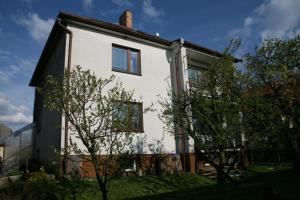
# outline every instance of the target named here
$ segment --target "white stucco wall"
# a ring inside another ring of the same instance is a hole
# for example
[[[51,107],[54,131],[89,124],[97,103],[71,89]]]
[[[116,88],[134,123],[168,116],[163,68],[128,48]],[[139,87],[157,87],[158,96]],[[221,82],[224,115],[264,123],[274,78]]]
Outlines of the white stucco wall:
[[[134,98],[143,102],[143,108],[149,107],[154,102],[154,109],[160,110],[160,106],[156,103],[158,99],[157,95],[163,97],[167,97],[168,84],[170,84],[170,58],[171,54],[170,50],[133,41],[101,33],[96,31],[86,30],[72,26],[67,26],[73,33],[72,61],[71,66],[79,65],[84,68],[88,68],[95,72],[98,77],[108,78],[113,74],[123,83],[123,87],[129,90],[134,90]],[[141,50],[141,76],[122,73],[112,71],[112,44],[116,44]],[[175,153],[175,141],[173,136],[163,131],[163,124],[158,117],[158,112],[147,112],[143,116],[144,133],[137,134],[140,137],[145,137],[148,144],[156,140],[162,141],[164,148],[164,153]],[[144,153],[151,153],[147,147],[147,145],[145,145]],[[62,129],[62,139],[64,132]]]

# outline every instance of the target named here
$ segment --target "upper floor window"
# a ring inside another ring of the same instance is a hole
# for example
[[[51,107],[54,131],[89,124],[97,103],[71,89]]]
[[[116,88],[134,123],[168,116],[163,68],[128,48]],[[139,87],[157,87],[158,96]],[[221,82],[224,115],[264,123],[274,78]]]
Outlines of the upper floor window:
[[[203,69],[199,67],[195,66],[189,66],[188,69],[188,79],[192,81],[199,80],[199,79],[201,76]]]
[[[140,56],[140,51],[135,49],[130,48],[117,45],[113,45],[112,48],[112,67],[113,71],[123,72],[132,74],[141,75]]]

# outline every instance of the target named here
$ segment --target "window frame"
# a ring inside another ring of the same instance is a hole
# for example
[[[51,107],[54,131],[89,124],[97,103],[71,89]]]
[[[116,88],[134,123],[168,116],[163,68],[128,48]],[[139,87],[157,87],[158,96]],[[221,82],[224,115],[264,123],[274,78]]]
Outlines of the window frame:
[[[113,43],[112,46],[112,71],[129,74],[141,76],[142,75],[141,70],[141,51],[138,49],[133,48],[120,45],[116,44]],[[113,49],[116,48],[122,49],[127,51],[127,70],[123,70],[119,68],[113,66],[113,58],[114,60],[113,53]],[[137,53],[137,72],[132,72],[131,69],[132,69],[131,62],[131,52],[133,52]]]
[[[136,129],[132,127],[132,124],[130,123],[131,125],[124,130],[117,130],[120,132],[124,131],[125,132],[142,133],[144,133],[144,127],[143,110],[143,103],[141,102],[123,102],[121,103],[127,104],[127,111],[129,114],[130,120],[132,120],[132,116],[133,110],[132,105],[138,105],[138,113],[140,117],[139,118],[139,128]],[[112,130],[112,131],[116,132],[117,131],[114,127]]]
[[[199,74],[196,79],[192,78],[189,77],[190,70],[192,70],[200,72],[200,74],[204,72],[206,69],[206,68],[200,66],[192,65],[188,65],[187,69],[188,71],[188,80],[191,81],[196,81],[200,79],[198,78],[202,75],[199,76]]]

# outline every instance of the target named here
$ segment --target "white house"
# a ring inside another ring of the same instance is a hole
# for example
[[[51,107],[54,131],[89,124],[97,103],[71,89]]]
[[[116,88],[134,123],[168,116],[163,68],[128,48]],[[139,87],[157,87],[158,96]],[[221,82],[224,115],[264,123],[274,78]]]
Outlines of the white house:
[[[202,68],[207,67],[209,62],[222,54],[187,41],[179,39],[173,41],[162,38],[157,34],[153,35],[139,31],[133,27],[132,13],[127,10],[121,16],[118,24],[110,23],[95,19],[60,12],[55,23],[39,60],[29,85],[35,87],[41,86],[47,74],[51,73],[62,77],[64,71],[77,65],[88,67],[100,77],[107,78],[113,74],[121,81],[126,89],[134,90],[135,97],[141,99],[140,106],[146,107],[158,101],[157,95],[167,98],[167,90],[170,84],[175,93],[180,91],[189,80],[197,77]],[[44,108],[42,96],[36,91],[34,109],[34,122],[36,129],[33,138],[33,156],[43,162],[48,162],[56,156],[52,150],[67,147],[69,134],[62,116],[55,112],[51,112]],[[181,159],[185,169],[193,172],[195,168],[195,158],[193,154],[193,140],[184,141],[180,139],[175,140],[174,136],[164,133],[163,125],[156,112],[150,112],[143,115],[137,126],[142,127],[140,136],[146,139],[146,144],[159,139],[163,145],[163,155],[184,155]],[[142,154],[150,157],[151,152],[146,147]],[[157,103],[156,109],[159,110]]]

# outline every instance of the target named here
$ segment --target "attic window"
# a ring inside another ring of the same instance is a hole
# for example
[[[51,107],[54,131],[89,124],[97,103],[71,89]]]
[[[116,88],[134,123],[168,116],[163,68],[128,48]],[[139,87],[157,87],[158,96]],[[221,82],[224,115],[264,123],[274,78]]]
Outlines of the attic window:
[[[112,70],[114,71],[128,73],[137,75],[141,75],[140,56],[140,51],[135,49],[130,48],[117,45],[113,44],[112,49]]]

